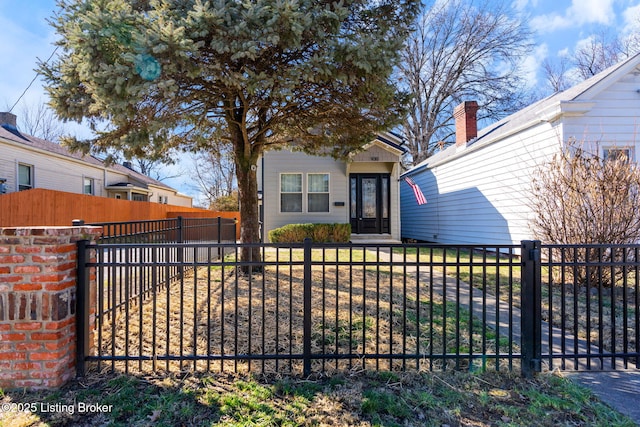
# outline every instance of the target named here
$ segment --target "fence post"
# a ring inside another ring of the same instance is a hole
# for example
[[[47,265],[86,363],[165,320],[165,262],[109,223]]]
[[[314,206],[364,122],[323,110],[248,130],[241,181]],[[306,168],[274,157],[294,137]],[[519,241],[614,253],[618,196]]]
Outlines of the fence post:
[[[182,216],[178,216],[177,219],[177,243],[183,243],[183,218]]]
[[[535,372],[541,372],[541,282],[541,241],[535,241],[521,241],[521,250],[522,267],[521,272],[521,351],[522,355],[521,370],[522,377],[531,378]]]
[[[178,276],[181,281],[184,276],[184,247],[181,246],[184,237],[183,232],[183,217],[178,215],[177,220],[177,240],[178,246],[177,250],[178,272]]]
[[[217,218],[217,228],[218,226],[217,233],[218,253],[218,259],[222,259],[222,253],[221,249],[222,249],[220,245],[222,241],[222,219],[219,215]]]
[[[77,335],[76,350],[76,373],[78,377],[84,377],[86,372],[85,357],[90,354],[90,323],[89,319],[90,313],[90,277],[86,266],[88,258],[87,253],[87,248],[88,240],[81,240],[77,242],[77,264],[76,299],[76,331]]]
[[[310,376],[311,372],[311,340],[312,324],[311,313],[312,303],[311,299],[312,293],[312,270],[311,259],[312,239],[308,238],[305,238],[303,243],[304,247],[304,279],[303,284],[304,288],[303,293],[303,371],[304,378]]]

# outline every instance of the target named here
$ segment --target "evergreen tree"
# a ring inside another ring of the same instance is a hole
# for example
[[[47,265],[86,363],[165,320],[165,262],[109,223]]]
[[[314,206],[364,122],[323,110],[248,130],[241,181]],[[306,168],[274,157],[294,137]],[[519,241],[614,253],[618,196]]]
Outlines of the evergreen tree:
[[[218,142],[232,144],[241,204],[242,242],[259,241],[256,164],[264,150],[288,144],[304,151],[342,157],[368,143],[376,132],[399,124],[407,96],[398,90],[391,76],[420,2],[415,0],[61,0],[53,23],[63,53],[51,64],[40,63],[54,110],[63,120],[88,121],[96,133],[90,141],[66,140],[67,145],[87,151],[120,150],[126,158],[146,156],[161,159],[172,149],[215,151]],[[243,253],[244,259],[260,259],[257,250]]]

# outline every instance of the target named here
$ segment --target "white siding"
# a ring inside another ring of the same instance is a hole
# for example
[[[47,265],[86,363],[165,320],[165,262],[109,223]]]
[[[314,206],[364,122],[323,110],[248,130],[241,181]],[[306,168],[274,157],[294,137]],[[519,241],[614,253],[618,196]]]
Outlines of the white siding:
[[[2,144],[0,159],[0,177],[7,178],[7,192],[17,191],[17,165],[21,163],[33,166],[33,187],[54,190],[76,193],[83,193],[84,177],[93,179],[95,184],[95,195],[104,196],[104,187],[103,172],[101,168],[80,163],[50,154],[42,153],[8,144]]]
[[[564,114],[553,119],[553,123],[539,122],[522,131],[490,143],[491,134],[485,135],[486,142],[473,144],[464,151],[410,175],[421,187],[428,201],[427,205],[417,206],[411,188],[405,183],[401,184],[402,237],[420,240],[467,244],[482,243],[509,244],[533,237],[529,225],[531,214],[529,207],[531,175],[568,141],[575,140],[592,152],[602,155],[603,148],[615,146],[632,148],[636,161],[640,160],[640,120],[638,116],[640,109],[640,69],[636,69],[584,89],[573,100],[561,103],[559,109],[553,104],[548,105],[546,111],[563,110]],[[544,108],[539,114],[546,115]]]
[[[6,187],[8,193],[18,191],[17,182],[17,174],[18,164],[24,164],[33,166],[33,188],[38,188],[82,194],[84,190],[84,178],[94,179],[94,195],[104,197],[108,196],[105,186],[117,183],[130,181],[127,175],[99,166],[47,152],[0,141],[0,178],[7,178]],[[173,190],[160,187],[150,186],[150,190],[154,193],[150,201],[157,202],[157,195],[168,196],[168,204],[178,206],[192,206],[192,198],[177,193]]]
[[[168,201],[167,200],[167,204],[175,206],[179,206],[192,207],[192,198],[188,196],[177,193],[174,191],[160,187],[153,186],[149,186],[149,188],[153,193],[149,201],[154,203],[158,203],[159,196],[166,197]]]
[[[565,119],[565,138],[573,137],[580,142],[584,142],[600,155],[602,155],[602,148],[611,146],[632,147],[634,152],[636,161],[640,160],[639,146],[640,148],[640,95],[637,91],[640,87],[640,72],[628,74],[602,91],[593,96],[590,100],[596,104],[583,117],[569,117]]]
[[[530,211],[527,201],[531,177],[539,164],[552,156],[560,146],[555,130],[549,124],[545,123],[496,143],[485,146],[470,147],[462,155],[429,169],[423,170],[411,176],[421,188],[427,199],[427,204],[418,207],[411,189],[405,182],[401,184],[402,237],[428,241],[458,244],[506,244],[517,243],[521,240],[531,238],[528,222]]]

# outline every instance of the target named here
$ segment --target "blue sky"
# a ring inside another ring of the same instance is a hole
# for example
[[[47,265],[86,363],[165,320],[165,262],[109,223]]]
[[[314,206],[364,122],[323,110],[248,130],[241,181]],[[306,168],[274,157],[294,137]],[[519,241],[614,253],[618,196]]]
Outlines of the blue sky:
[[[578,45],[585,42],[598,27],[606,26],[612,34],[626,34],[632,31],[640,32],[640,0],[513,0],[513,7],[528,13],[530,26],[536,34],[535,40],[536,46],[532,51],[524,64],[530,85],[534,86],[543,83],[539,73],[540,64],[547,58],[553,58],[573,49]],[[44,60],[50,56],[54,49],[52,44],[56,37],[52,29],[46,21],[52,16],[56,6],[55,0],[0,0],[0,111],[8,111],[14,104],[36,76],[35,69],[38,57]],[[47,101],[41,80],[36,79],[13,110],[18,115],[21,108]],[[185,184],[188,178],[168,183],[179,188],[185,193],[194,194],[194,190]],[[82,127],[71,127],[70,131],[75,132],[80,136],[89,136]]]

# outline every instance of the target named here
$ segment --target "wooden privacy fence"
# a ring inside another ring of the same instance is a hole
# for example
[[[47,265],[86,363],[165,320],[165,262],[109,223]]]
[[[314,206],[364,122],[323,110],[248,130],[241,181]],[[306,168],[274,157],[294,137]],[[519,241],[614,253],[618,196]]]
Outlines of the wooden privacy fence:
[[[239,240],[240,220],[239,212],[215,212],[203,209],[147,202],[123,200],[42,189],[31,190],[0,195],[0,226],[7,227],[38,226],[69,226],[74,219],[81,219],[88,223],[115,222],[125,222],[174,218],[180,216],[184,218],[208,218],[215,217],[232,218],[238,221],[237,234]]]

